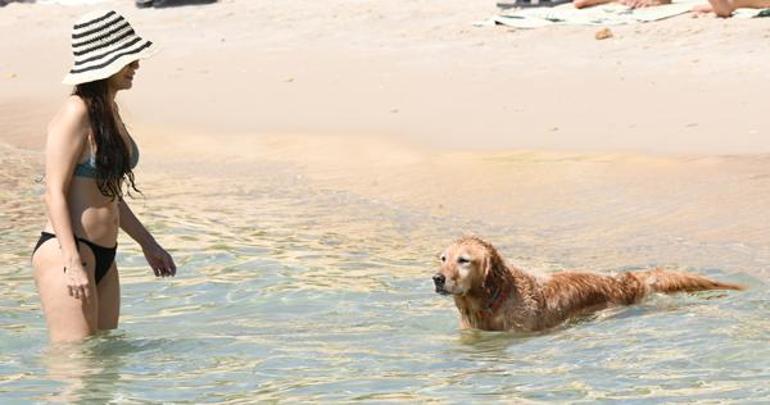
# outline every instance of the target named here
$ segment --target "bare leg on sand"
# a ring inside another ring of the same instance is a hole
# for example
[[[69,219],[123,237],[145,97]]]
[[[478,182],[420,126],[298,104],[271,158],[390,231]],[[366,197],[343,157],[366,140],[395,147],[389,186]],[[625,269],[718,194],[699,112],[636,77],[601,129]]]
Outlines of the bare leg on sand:
[[[709,5],[702,5],[694,7],[693,11],[704,13],[710,12],[714,12],[717,16],[725,18],[730,17],[735,10],[739,8],[755,8],[757,9],[770,8],[770,0],[709,0]]]

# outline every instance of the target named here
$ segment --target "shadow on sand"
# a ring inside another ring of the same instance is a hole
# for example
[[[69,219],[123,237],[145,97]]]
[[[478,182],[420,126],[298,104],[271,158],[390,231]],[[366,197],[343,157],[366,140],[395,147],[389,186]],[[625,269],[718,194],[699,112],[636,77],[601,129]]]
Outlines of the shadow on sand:
[[[8,4],[13,3],[34,3],[34,0],[0,0],[0,7],[2,7]]]

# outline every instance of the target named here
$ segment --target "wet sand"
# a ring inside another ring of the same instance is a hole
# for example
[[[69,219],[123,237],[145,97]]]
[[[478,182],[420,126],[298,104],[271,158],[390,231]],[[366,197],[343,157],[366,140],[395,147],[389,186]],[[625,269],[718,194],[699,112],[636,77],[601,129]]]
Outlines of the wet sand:
[[[770,202],[770,155],[723,156],[673,155],[652,156],[624,153],[572,153],[523,150],[490,152],[438,151],[395,142],[389,138],[289,135],[275,136],[228,136],[219,138],[216,146],[208,143],[211,137],[190,135],[190,152],[183,149],[165,157],[164,168],[197,168],[196,173],[212,170],[213,175],[203,175],[225,183],[245,181],[258,170],[256,163],[282,167],[320,191],[351,193],[360,197],[447,220],[448,240],[464,232],[489,232],[508,239],[507,232],[539,239],[543,249],[573,267],[609,270],[621,265],[673,264],[707,268],[721,268],[766,279],[770,273],[770,232],[763,224],[770,219],[763,208]],[[207,150],[192,162],[185,163],[196,150]],[[148,141],[152,144],[166,138],[159,132]],[[515,248],[518,254],[531,254]]]

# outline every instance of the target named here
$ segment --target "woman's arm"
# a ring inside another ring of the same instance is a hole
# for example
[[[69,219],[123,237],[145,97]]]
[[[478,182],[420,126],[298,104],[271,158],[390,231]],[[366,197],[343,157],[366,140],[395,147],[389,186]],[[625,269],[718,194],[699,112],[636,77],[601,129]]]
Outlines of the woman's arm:
[[[76,298],[89,299],[88,277],[85,271],[76,243],[68,205],[67,198],[75,166],[81,154],[86,143],[88,127],[88,112],[85,103],[77,97],[73,96],[68,99],[64,106],[57,114],[48,126],[45,156],[46,187],[45,200],[48,215],[61,248],[64,270],[67,276],[67,283],[70,295]]]
[[[144,248],[156,242],[153,237],[134,214],[124,199],[121,198],[118,203],[120,219],[120,228],[124,231],[144,249]]]
[[[160,277],[173,276],[176,274],[176,267],[172,257],[160,246],[154,238],[134,214],[124,199],[120,199],[118,203],[120,219],[120,227],[133,239],[140,245],[147,260],[156,275]]]

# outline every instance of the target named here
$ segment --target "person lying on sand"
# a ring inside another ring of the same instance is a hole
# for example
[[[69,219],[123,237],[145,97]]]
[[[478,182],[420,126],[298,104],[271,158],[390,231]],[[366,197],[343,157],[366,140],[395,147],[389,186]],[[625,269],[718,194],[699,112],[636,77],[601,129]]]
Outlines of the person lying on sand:
[[[730,17],[735,10],[739,8],[750,8],[761,9],[770,8],[770,0],[709,0],[709,4],[696,6],[693,11],[704,13],[713,12],[719,17],[725,18]]]
[[[624,5],[628,6],[632,8],[638,8],[656,6],[670,4],[672,0],[618,0],[617,2]],[[576,8],[580,9],[597,5],[609,3],[616,0],[574,0],[573,3]],[[737,0],[740,1],[748,1],[746,0]]]

